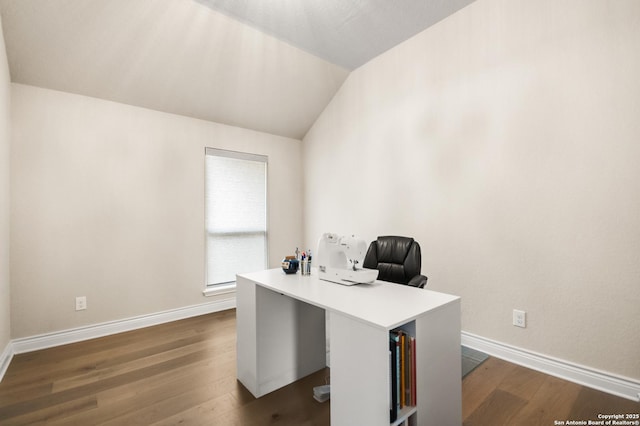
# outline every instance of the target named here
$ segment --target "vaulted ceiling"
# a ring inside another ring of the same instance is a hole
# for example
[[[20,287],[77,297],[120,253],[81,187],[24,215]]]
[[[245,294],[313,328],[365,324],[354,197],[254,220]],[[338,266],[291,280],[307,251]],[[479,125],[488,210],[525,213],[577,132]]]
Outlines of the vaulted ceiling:
[[[474,0],[77,0],[0,0],[0,11],[12,81],[57,90],[109,100],[300,139],[304,136],[352,70],[468,4]]]

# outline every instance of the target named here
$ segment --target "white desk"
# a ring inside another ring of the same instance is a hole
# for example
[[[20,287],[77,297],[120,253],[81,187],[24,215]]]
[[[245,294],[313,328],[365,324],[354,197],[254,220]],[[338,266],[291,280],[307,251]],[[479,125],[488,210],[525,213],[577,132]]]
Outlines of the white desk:
[[[388,426],[390,397],[389,372],[389,330],[402,326],[416,337],[418,406],[401,414],[410,418],[410,425],[444,426],[461,425],[460,298],[456,296],[379,281],[366,285],[346,286],[319,280],[315,270],[311,276],[287,275],[279,268],[237,276],[237,377],[254,396],[259,397],[326,367],[325,312],[330,314],[331,364],[331,422],[333,426],[346,425]]]

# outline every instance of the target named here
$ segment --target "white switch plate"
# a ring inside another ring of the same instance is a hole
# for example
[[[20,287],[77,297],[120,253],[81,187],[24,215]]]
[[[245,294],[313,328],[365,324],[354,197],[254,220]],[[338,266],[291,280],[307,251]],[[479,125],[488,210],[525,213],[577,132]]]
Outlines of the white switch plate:
[[[76,311],[82,310],[86,310],[87,308],[87,303],[86,296],[82,296],[80,297],[76,297]]]
[[[526,312],[521,310],[514,309],[513,312],[513,325],[519,327],[526,328]]]

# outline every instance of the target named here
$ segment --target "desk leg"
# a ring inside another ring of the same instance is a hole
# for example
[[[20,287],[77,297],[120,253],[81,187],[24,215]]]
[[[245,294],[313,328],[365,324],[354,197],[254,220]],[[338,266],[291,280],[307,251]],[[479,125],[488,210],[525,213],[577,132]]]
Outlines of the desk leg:
[[[326,363],[325,342],[325,314],[324,310],[269,290],[239,277],[237,289],[237,377],[254,396],[259,397],[308,375],[325,367]],[[309,389],[310,398],[313,390]]]

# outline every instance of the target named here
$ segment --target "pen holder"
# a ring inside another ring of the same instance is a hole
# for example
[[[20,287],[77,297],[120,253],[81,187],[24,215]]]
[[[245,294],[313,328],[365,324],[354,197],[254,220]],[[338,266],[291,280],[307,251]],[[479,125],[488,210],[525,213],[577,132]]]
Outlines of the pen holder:
[[[310,275],[311,271],[311,264],[309,260],[307,259],[303,259],[300,266],[301,274],[304,275]]]

